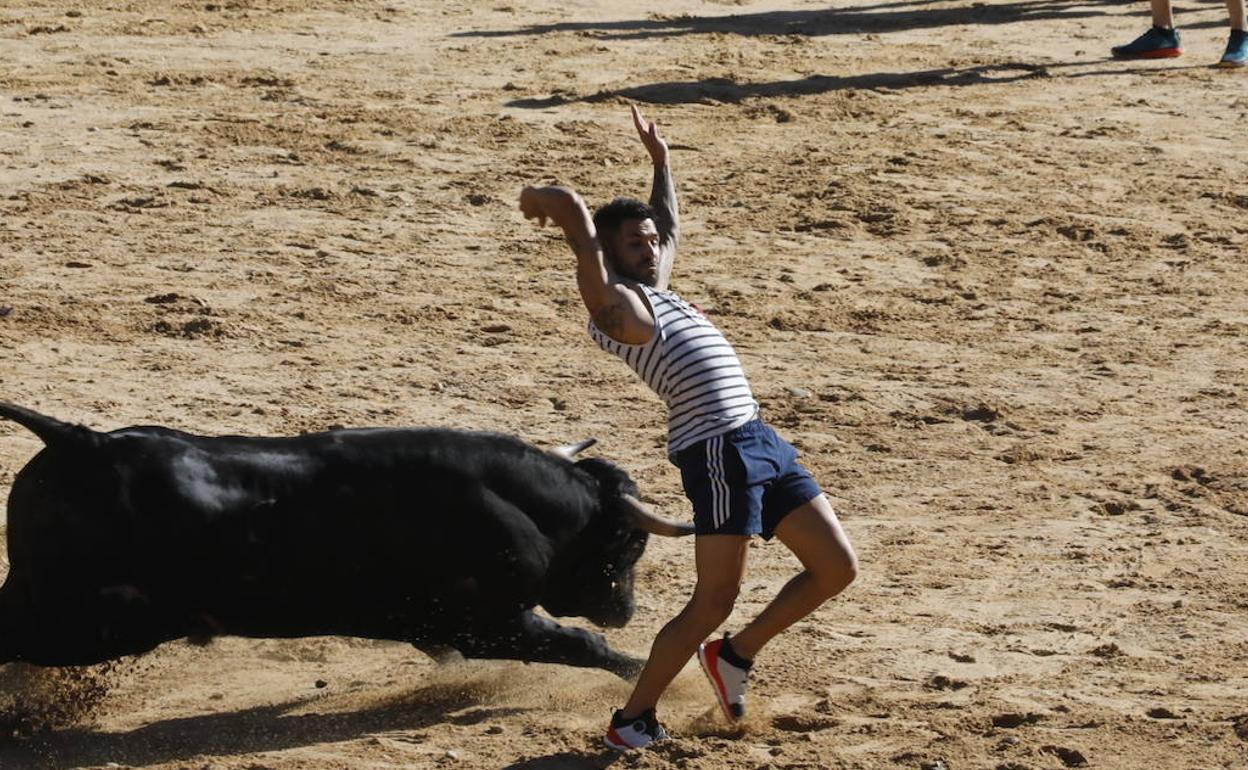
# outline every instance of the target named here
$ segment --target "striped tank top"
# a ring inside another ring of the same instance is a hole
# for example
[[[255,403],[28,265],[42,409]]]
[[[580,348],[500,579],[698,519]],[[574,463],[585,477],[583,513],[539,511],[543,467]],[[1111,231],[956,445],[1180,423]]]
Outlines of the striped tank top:
[[[759,407],[753,396],[736,353],[718,329],[695,307],[670,291],[661,291],[642,285],[643,292],[654,314],[656,331],[649,343],[635,345],[618,342],[600,330],[591,319],[588,325],[590,336],[602,349],[623,359],[654,392],[662,398],[668,409],[668,454],[673,454],[699,441],[731,431],[757,417]]]

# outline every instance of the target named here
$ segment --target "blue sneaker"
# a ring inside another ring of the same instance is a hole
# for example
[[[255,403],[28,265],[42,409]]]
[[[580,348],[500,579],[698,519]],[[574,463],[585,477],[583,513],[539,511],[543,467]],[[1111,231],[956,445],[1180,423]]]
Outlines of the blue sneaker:
[[[1235,68],[1248,66],[1248,32],[1232,28],[1226,50],[1217,66],[1224,68]]]
[[[1130,43],[1122,46],[1116,46],[1111,49],[1113,57],[1121,59],[1138,59],[1171,58],[1180,56],[1182,52],[1178,30],[1154,26],[1142,35]]]

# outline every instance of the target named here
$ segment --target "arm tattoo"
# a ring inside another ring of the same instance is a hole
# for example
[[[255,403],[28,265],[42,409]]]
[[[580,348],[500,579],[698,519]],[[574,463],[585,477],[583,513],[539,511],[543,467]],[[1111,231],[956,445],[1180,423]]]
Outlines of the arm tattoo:
[[[679,214],[674,184],[670,168],[667,164],[655,167],[650,204],[655,213],[657,226],[661,238],[659,275],[656,287],[662,289],[667,288],[674,261],[679,233]]]
[[[653,185],[650,200],[650,205],[655,211],[657,218],[656,224],[659,228],[664,241],[672,241],[676,239],[679,226],[678,207],[674,185],[670,167],[665,164],[654,169]]]

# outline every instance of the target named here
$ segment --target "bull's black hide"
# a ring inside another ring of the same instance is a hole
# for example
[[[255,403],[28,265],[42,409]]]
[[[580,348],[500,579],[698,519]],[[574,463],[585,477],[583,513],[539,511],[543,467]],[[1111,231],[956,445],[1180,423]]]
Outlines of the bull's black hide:
[[[515,659],[602,668],[626,678],[636,673],[640,661],[612,650],[598,634],[560,625],[532,612],[539,605],[553,616],[582,616],[601,626],[622,626],[633,614],[633,570],[647,542],[623,503],[637,489],[625,472],[600,459],[571,462],[504,435],[436,429],[349,429],[292,437],[202,437],[160,427],[130,427],[103,434],[0,401],[0,415],[21,423],[47,444],[17,475],[9,496],[7,537],[11,568],[0,594],[0,663],[20,660],[46,666],[89,664],[146,651],[167,640],[232,635],[263,637],[337,635],[407,641],[422,649],[453,648],[467,657]]]

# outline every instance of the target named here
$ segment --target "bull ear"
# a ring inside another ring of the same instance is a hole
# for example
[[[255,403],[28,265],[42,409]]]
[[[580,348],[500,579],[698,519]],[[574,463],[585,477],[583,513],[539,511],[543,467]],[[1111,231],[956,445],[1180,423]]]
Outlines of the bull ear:
[[[667,537],[680,537],[694,534],[694,525],[684,522],[678,522],[666,519],[654,513],[638,499],[626,493],[620,496],[628,508],[634,524],[638,528],[655,535]]]
[[[572,461],[578,453],[592,446],[597,443],[597,439],[591,437],[575,444],[565,445],[548,450],[550,454],[560,457],[566,460]]]

